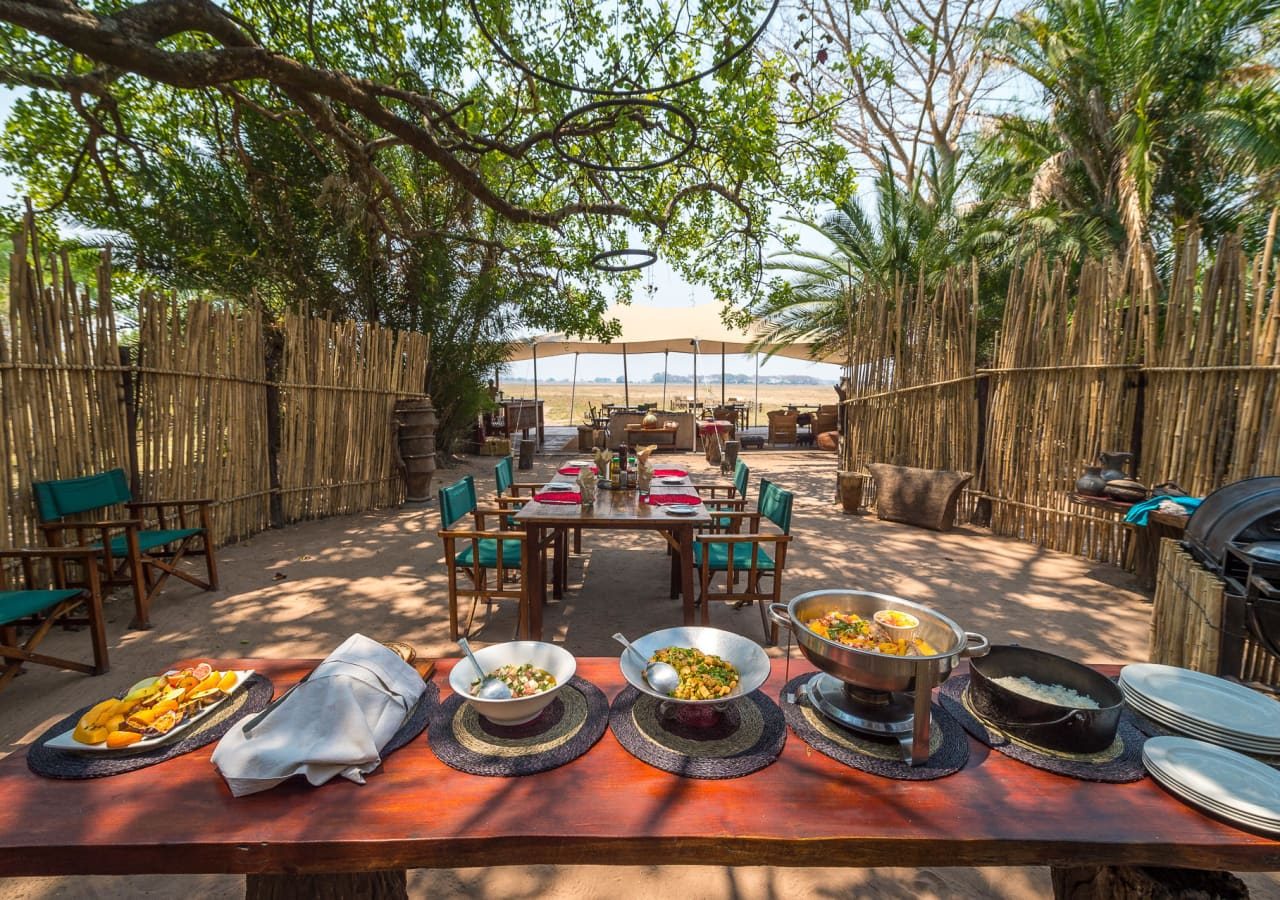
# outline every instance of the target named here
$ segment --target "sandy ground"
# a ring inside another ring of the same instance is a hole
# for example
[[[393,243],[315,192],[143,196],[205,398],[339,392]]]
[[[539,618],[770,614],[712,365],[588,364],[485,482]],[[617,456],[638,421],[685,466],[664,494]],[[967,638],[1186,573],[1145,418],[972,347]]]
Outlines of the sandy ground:
[[[424,657],[457,655],[447,633],[447,601],[435,503],[300,524],[219,551],[222,589],[208,594],[184,584],[172,585],[153,607],[151,632],[127,631],[132,600],[115,596],[107,603],[112,670],[97,679],[35,667],[0,694],[0,756],[16,752],[68,711],[155,672],[177,658],[196,656],[323,656],[353,631],[412,643]],[[751,452],[752,484],[763,474],[798,492],[783,596],[824,587],[852,586],[902,595],[928,604],[993,640],[1049,648],[1082,661],[1136,662],[1145,659],[1149,605],[1126,572],[967,528],[944,535],[841,513],[833,501],[834,457],[814,452]],[[410,885],[413,896],[647,898],[657,896],[759,898],[779,897],[1036,897],[1049,893],[1047,870],[1034,868],[823,870],[772,867],[546,867],[412,871]],[[580,656],[616,655],[610,635],[620,627],[634,635],[680,623],[680,602],[668,599],[666,558],[655,534],[586,533],[583,556],[573,557],[566,599],[547,609],[545,636]],[[242,897],[242,877],[216,876],[0,879],[0,899],[55,897]],[[759,639],[763,633],[756,609],[713,608],[711,624]],[[477,643],[508,640],[515,629],[514,603],[499,604],[477,634]],[[471,472],[482,490],[492,487],[492,459],[470,458],[439,474],[448,482]],[[88,655],[85,635],[54,631],[44,649]],[[1247,876],[1256,896],[1280,897],[1275,881],[1266,876]],[[528,481],[551,474],[558,457],[539,456]],[[681,456],[702,481],[715,475],[700,456]]]

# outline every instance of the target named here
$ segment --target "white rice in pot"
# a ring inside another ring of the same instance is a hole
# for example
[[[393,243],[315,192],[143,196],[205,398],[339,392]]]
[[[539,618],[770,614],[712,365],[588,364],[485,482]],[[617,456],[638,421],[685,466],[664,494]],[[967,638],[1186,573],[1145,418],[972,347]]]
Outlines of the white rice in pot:
[[[1013,693],[1046,703],[1068,707],[1091,709],[1099,709],[1100,705],[1096,700],[1060,684],[1043,684],[1025,676],[1005,676],[991,679],[993,683]]]

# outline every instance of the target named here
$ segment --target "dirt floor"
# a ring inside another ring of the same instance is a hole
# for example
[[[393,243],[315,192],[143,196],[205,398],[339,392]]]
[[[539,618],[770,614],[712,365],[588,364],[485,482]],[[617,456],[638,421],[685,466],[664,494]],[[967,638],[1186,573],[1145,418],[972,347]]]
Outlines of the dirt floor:
[[[0,755],[17,752],[68,711],[127,686],[182,656],[323,656],[353,631],[414,644],[421,656],[456,656],[447,632],[447,601],[435,503],[300,524],[219,551],[222,588],[209,594],[183,584],[170,587],[152,609],[153,630],[127,631],[132,601],[122,594],[107,602],[112,671],[96,679],[34,667],[0,695]],[[945,535],[842,513],[833,501],[834,456],[811,452],[748,452],[753,487],[762,474],[798,492],[783,596],[825,587],[855,587],[892,593],[928,604],[994,641],[1049,648],[1082,661],[1144,661],[1150,605],[1125,572],[965,527]],[[828,870],[767,867],[545,867],[413,871],[410,882],[413,896],[646,898],[658,896],[760,898],[779,897],[1035,897],[1049,894],[1048,870],[1033,868]],[[547,608],[546,637],[580,656],[616,655],[610,635],[621,627],[634,636],[681,622],[679,601],[668,600],[666,558],[655,534],[587,533],[582,556],[572,558],[569,591],[563,601]],[[0,879],[0,900],[46,897],[240,897],[243,877],[215,876]],[[759,639],[763,629],[756,609],[713,608],[711,624]],[[499,604],[477,634],[477,644],[509,640],[515,629],[514,603]],[[474,473],[480,490],[492,489],[493,459],[471,457],[437,474],[446,482]],[[44,649],[87,655],[86,635],[54,632]],[[700,481],[716,475],[699,455],[663,456],[684,461]],[[550,475],[565,454],[540,456],[526,481]],[[1247,876],[1255,896],[1280,897],[1271,877]]]

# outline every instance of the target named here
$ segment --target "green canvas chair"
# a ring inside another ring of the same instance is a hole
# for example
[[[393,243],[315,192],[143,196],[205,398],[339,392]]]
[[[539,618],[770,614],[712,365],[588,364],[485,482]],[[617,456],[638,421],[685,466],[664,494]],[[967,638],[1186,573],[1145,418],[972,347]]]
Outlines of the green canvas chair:
[[[473,476],[468,476],[439,490],[439,504],[442,528],[438,533],[443,542],[448,578],[450,637],[455,641],[464,634],[468,637],[478,603],[482,600],[490,607],[494,599],[507,598],[515,599],[519,602],[517,631],[524,639],[529,637],[529,611],[530,595],[526,570],[528,561],[524,531],[509,530],[503,523],[510,514],[505,508],[479,508]],[[472,599],[466,627],[459,629],[459,597]],[[458,577],[459,570],[465,571],[470,581],[470,587],[465,586]],[[486,523],[490,520],[500,526],[499,530],[486,530]],[[458,523],[469,516],[471,527],[458,527]],[[495,574],[493,586],[488,583],[491,570]]]
[[[535,492],[544,487],[537,481],[517,481],[511,463],[511,457],[505,455],[493,468],[494,483],[498,489],[498,505],[505,510],[518,510],[533,498]],[[553,550],[554,558],[552,580],[552,596],[558,600],[564,596],[564,584],[568,579],[568,539],[564,530],[558,530]],[[582,529],[573,529],[573,552],[582,553]],[[521,529],[514,515],[508,515],[505,526],[513,530]]]
[[[33,483],[33,490],[41,527],[50,546],[84,546],[100,551],[101,566],[100,581],[105,586],[130,584],[135,598],[135,616],[129,628],[150,629],[149,608],[171,574],[204,590],[217,590],[218,576],[210,534],[209,499],[154,501],[134,501],[124,471],[118,468],[103,473],[77,478]],[[207,581],[177,567],[189,552],[204,555]],[[131,518],[102,521],[68,519],[103,512],[122,504]]]
[[[0,659],[4,662],[0,675],[0,690],[7,686],[27,663],[43,665],[94,675],[105,673],[109,667],[98,573],[98,553],[90,548],[48,548],[24,550],[0,550]],[[37,653],[35,649],[46,637],[55,623],[68,620],[82,605],[86,610],[94,661],[90,664]],[[66,573],[67,562],[79,563],[84,573],[85,587],[72,587]],[[20,563],[23,587],[11,589],[6,573],[14,563]],[[49,560],[51,583],[42,584],[36,577],[36,560]],[[19,625],[29,621],[33,630],[25,642],[19,643]]]
[[[739,519],[726,515],[715,515],[716,511],[730,512],[743,510],[746,503],[750,472],[749,468],[740,458],[735,465],[732,483],[695,484],[695,488],[703,498],[703,502],[713,514],[711,533],[729,533],[735,531],[740,523]]]
[[[733,601],[738,609],[754,601],[758,605],[767,642],[771,645],[777,642],[777,626],[768,617],[767,603],[781,601],[781,585],[787,547],[791,539],[790,532],[794,494],[762,478],[757,510],[753,512],[727,512],[723,516],[741,521],[732,533],[698,534],[693,550],[694,563],[700,574],[700,602],[703,624],[709,624],[709,603],[712,599]],[[717,573],[725,573],[725,590],[713,593],[712,582]],[[746,584],[742,590],[735,590],[739,574],[746,574]],[[760,530],[763,522],[771,524],[777,530],[766,532]],[[770,591],[763,590],[761,580],[770,578]],[[745,534],[741,530],[741,523],[746,525]]]

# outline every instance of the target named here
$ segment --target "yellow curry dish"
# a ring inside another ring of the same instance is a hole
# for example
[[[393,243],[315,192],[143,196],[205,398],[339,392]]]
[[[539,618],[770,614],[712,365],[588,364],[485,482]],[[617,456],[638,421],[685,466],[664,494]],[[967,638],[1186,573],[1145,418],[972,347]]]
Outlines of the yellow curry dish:
[[[712,700],[729,695],[738,684],[739,674],[734,666],[719,656],[704,653],[694,648],[668,647],[655,652],[649,662],[666,662],[676,669],[680,677],[679,685],[670,697],[683,700]]]
[[[858,649],[899,656],[926,656],[937,655],[937,650],[921,638],[895,640],[876,622],[863,619],[857,615],[834,610],[804,622],[805,626],[823,638]]]

